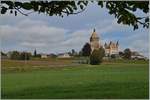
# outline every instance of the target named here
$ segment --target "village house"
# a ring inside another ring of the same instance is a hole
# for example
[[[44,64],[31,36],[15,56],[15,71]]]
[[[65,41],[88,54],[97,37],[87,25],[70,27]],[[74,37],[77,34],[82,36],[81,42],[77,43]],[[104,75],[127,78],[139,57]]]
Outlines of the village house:
[[[48,55],[43,53],[41,54],[41,58],[48,58]]]
[[[58,58],[71,58],[71,56],[67,53],[60,53],[59,55],[58,53]]]

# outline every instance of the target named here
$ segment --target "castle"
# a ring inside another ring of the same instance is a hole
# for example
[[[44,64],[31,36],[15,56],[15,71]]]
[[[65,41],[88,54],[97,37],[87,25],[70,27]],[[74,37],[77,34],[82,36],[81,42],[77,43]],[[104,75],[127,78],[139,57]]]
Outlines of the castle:
[[[97,34],[95,30],[96,29],[94,29],[92,34],[90,38],[90,42],[91,50],[92,51],[95,49],[99,49],[101,47],[104,47],[105,50],[105,56],[111,56],[113,54],[118,55],[119,51],[118,52],[119,45],[118,40],[115,44],[114,42],[110,41],[110,43],[105,43],[104,46],[102,44],[100,41],[100,39]]]

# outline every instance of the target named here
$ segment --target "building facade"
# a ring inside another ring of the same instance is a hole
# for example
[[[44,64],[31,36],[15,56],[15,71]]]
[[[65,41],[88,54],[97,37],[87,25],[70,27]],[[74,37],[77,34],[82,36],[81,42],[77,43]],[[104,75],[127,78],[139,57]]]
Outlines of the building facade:
[[[106,43],[104,44],[105,54],[107,56],[109,56],[113,54],[118,55],[119,53],[118,49],[119,45],[118,40],[116,43],[111,41],[109,42],[111,43]]]
[[[95,30],[96,29],[94,29],[92,34],[90,38],[90,42],[91,50],[92,53],[94,49],[99,49],[100,47],[105,47],[104,48],[105,50],[105,55],[107,56],[111,56],[113,54],[117,55],[116,54],[118,55],[119,54],[119,50],[117,49],[119,49],[119,45],[118,40],[116,43],[111,41],[109,41],[111,42],[107,44],[106,42],[104,45],[104,46],[102,44],[100,41],[100,39]]]
[[[94,29],[92,34],[90,38],[90,39],[91,52],[95,49],[99,49],[100,47],[100,41],[99,43],[100,39],[95,31],[95,29]]]

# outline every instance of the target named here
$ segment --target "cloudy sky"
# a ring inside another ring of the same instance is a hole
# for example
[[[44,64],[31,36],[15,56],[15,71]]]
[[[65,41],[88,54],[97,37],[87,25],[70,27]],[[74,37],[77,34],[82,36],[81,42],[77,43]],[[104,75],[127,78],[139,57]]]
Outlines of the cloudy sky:
[[[71,49],[75,49],[77,51],[81,50],[81,49],[86,42],[89,42],[89,38],[93,30],[93,28],[96,28],[96,31],[100,38],[100,42],[103,44],[106,42],[115,41],[113,42],[119,41],[119,49],[120,51],[126,49],[124,48],[129,48],[132,50],[137,51],[146,56],[148,56],[148,45],[149,47],[148,40],[148,29],[143,29],[142,27],[137,30],[134,31],[132,27],[117,24],[115,19],[113,15],[108,15],[108,10],[104,8],[100,8],[100,7],[94,4],[90,4],[85,11],[76,15],[72,15],[63,17],[63,18],[55,16],[52,17],[41,14],[33,13],[28,16],[24,16],[19,14],[18,16],[7,14],[0,16],[0,27],[1,47],[2,51],[7,52],[11,50],[25,51],[29,51],[32,52],[36,49],[38,53],[59,53],[71,51]],[[141,16],[143,14],[139,11],[135,12]]]

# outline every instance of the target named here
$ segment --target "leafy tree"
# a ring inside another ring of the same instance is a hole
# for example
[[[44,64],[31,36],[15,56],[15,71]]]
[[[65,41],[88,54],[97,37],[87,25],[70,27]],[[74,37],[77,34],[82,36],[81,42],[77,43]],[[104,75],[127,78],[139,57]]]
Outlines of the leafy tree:
[[[56,58],[57,56],[57,55],[52,53],[53,54],[48,55],[52,58]]]
[[[124,50],[124,58],[127,59],[131,59],[131,50],[128,48]]]
[[[79,51],[79,54],[77,55],[82,56],[82,51]]]
[[[111,56],[112,59],[115,59],[116,57],[115,53],[114,55],[113,53]]]
[[[105,55],[105,50],[101,47],[99,50],[95,49],[93,51],[91,55],[90,56],[90,64],[94,65],[98,65],[98,64],[102,63],[102,60]]]
[[[6,54],[5,53],[1,51],[1,56],[6,56]]]
[[[82,51],[82,56],[86,56],[86,57],[90,56],[91,52],[91,47],[89,43],[87,43],[83,46]]]
[[[82,57],[82,50],[78,52],[77,51],[75,57]]]
[[[101,8],[106,7],[104,8],[108,9],[108,13],[111,15],[113,15],[118,19],[117,22],[119,24],[121,23],[126,25],[133,26],[134,30],[139,28],[138,27],[141,25],[145,28],[149,28],[149,14],[148,16],[149,8],[149,1],[94,1],[96,2],[92,1],[51,1],[46,0],[42,1],[1,1],[1,14],[5,14],[8,10],[11,14],[15,14],[15,16],[16,16],[18,12],[26,16],[34,12],[43,13],[50,16],[60,16],[62,17],[66,15],[69,16],[67,15],[77,14],[83,12],[90,3],[89,2],[97,3]],[[139,16],[134,13],[137,9],[141,10],[141,11],[146,14],[143,16]],[[32,12],[24,13],[27,11],[31,11]]]
[[[21,53],[17,51],[13,51],[12,53],[11,51],[10,57],[11,59],[16,60],[29,60],[31,56],[31,53],[25,52],[21,52]]]
[[[76,53],[74,49],[73,48],[71,53],[73,57]]]
[[[121,57],[125,56],[124,55],[124,54],[121,50],[119,53],[120,58]]]
[[[26,52],[22,52],[20,55],[20,60],[30,60],[31,54],[31,53]]]
[[[41,54],[38,54],[35,56],[40,58],[41,56]]]
[[[67,53],[71,56],[76,56],[77,54],[77,52],[73,49],[69,52]]]
[[[10,59],[15,60],[19,60],[20,58],[20,53],[17,51],[12,51],[10,55]]]

